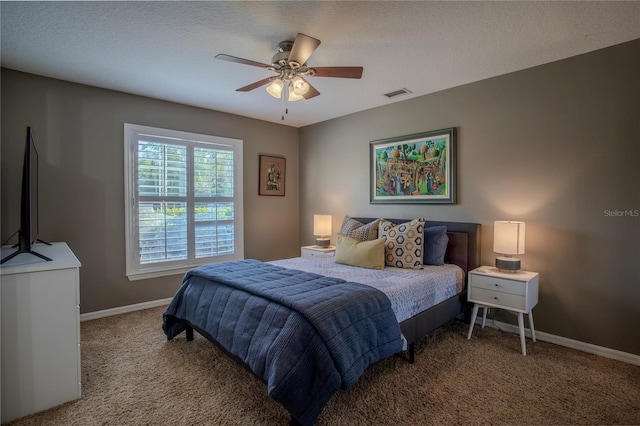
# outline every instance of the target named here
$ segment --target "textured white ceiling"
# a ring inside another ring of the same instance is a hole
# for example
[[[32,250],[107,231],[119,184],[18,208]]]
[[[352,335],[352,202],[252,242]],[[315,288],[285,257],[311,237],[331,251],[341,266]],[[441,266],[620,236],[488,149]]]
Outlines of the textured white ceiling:
[[[640,38],[640,1],[498,2],[472,1],[468,2],[266,1],[202,2],[3,2],[0,6],[1,28],[1,62],[3,67],[56,78],[260,119],[298,127],[425,94],[542,64]],[[309,66],[364,66],[363,78],[358,80],[315,77],[308,80],[322,93],[313,99],[284,104],[268,95],[263,87],[243,94],[234,90],[274,74],[259,68],[214,59],[215,54],[224,53],[268,64],[280,41],[294,38],[298,31],[319,39],[322,43],[309,60]],[[412,94],[389,99],[382,94],[402,88],[410,89]],[[286,106],[290,111],[284,121],[280,119]]]

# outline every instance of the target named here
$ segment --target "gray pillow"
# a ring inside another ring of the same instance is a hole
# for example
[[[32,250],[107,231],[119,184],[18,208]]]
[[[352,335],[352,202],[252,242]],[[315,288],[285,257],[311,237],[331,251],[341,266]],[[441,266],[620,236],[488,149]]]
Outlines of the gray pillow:
[[[444,265],[444,261],[449,239],[447,235],[447,227],[443,225],[439,226],[425,227],[424,232],[424,246],[423,265],[434,265],[439,266]]]

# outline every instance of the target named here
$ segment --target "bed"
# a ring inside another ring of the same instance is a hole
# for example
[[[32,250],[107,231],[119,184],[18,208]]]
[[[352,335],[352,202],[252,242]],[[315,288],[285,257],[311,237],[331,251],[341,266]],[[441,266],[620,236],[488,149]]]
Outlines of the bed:
[[[307,262],[301,258],[269,262],[250,260],[208,265],[196,268],[186,274],[181,287],[163,315],[163,328],[169,340],[185,331],[187,341],[193,340],[193,329],[215,344],[266,383],[270,397],[284,406],[291,415],[291,424],[313,424],[325,405],[338,390],[350,388],[369,365],[406,350],[408,361],[414,362],[416,341],[461,314],[467,312],[465,282],[468,271],[480,265],[480,224],[425,221],[424,228],[446,225],[448,241],[443,269],[458,270],[463,280],[457,291],[438,298],[436,303],[428,308],[399,313],[402,296],[386,296],[385,290],[363,283],[349,281],[342,267],[331,273],[332,259],[326,257]],[[372,224],[377,218],[352,218],[363,224]],[[381,283],[385,283],[384,270],[376,273]],[[405,219],[386,219],[393,223],[404,223]]]

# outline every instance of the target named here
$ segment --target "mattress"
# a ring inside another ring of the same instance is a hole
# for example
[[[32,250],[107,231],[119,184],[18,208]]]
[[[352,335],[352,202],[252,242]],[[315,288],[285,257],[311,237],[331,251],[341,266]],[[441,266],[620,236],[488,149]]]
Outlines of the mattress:
[[[386,294],[399,323],[463,291],[465,279],[463,269],[450,263],[440,266],[431,266],[425,265],[423,270],[403,269],[392,267],[387,267],[383,270],[376,270],[356,267],[335,263],[332,256],[310,256],[272,261],[268,263],[284,267],[341,279],[374,287]]]

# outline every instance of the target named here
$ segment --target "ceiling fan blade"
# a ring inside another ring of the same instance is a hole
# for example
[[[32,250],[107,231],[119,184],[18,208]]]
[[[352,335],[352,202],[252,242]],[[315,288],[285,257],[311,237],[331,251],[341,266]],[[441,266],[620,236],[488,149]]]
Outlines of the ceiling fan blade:
[[[317,96],[320,95],[320,92],[316,89],[310,84],[309,83],[309,88],[307,92],[303,95],[302,96],[307,100]]]
[[[219,54],[214,57],[217,59],[248,65],[254,66],[262,68],[268,68],[272,66],[270,65],[258,62],[237,57],[229,55],[223,54]]]
[[[360,79],[363,71],[363,67],[314,67],[311,69],[315,71],[314,77],[328,77],[347,78]]]
[[[270,82],[272,78],[266,78],[246,86],[245,86],[235,90],[237,91],[242,92],[247,92],[262,86]]]
[[[300,66],[304,65],[308,59],[320,44],[320,40],[314,38],[298,32],[295,39],[289,55],[288,61],[291,66],[292,61],[293,62]]]

